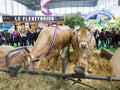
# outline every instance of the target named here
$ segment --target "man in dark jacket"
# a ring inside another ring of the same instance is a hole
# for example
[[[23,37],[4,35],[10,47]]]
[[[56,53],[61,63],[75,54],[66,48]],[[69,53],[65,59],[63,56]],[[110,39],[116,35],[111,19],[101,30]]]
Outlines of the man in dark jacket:
[[[94,35],[96,42],[96,47],[98,47],[99,39],[99,35],[100,33],[98,29],[96,29],[94,33]]]
[[[112,32],[108,31],[105,32],[106,40],[106,48],[109,49],[111,44],[112,38]]]
[[[3,43],[2,39],[2,35],[0,31],[0,45],[4,44]]]
[[[98,50],[101,46],[104,47],[106,37],[105,36],[105,30],[103,29],[101,29],[101,32],[99,37],[100,39],[100,43],[97,48]]]

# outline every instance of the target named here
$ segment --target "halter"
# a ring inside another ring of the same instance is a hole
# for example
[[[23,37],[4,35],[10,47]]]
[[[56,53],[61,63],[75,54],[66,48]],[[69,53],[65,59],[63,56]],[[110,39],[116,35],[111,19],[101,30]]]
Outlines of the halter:
[[[59,31],[61,30],[57,27],[55,27],[54,31],[54,35],[51,43],[47,53],[46,55],[48,55],[53,47],[56,41],[57,31],[58,29]],[[62,35],[62,42],[64,42],[64,37]]]

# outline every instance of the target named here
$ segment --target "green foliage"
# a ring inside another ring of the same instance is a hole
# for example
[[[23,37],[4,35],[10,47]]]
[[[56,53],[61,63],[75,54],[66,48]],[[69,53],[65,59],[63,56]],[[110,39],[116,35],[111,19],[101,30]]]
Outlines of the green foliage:
[[[116,28],[120,28],[120,17],[117,17],[115,21],[115,26]]]
[[[82,27],[85,26],[84,21],[85,21],[83,17],[82,17],[80,13],[76,13],[74,14],[70,14],[65,16],[64,19],[64,24],[70,26],[68,27],[74,28],[74,26],[78,26]]]

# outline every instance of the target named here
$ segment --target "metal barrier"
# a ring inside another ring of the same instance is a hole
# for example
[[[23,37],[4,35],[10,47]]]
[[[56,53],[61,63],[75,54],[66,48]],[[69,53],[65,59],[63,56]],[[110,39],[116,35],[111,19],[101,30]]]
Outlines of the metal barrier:
[[[85,73],[81,72],[80,71],[82,70],[77,71],[76,73],[75,69],[74,69],[74,73],[70,74],[59,73],[51,72],[43,71],[39,71],[35,70],[37,71],[33,70],[23,70],[19,72],[24,73],[35,74],[42,75],[46,75],[59,77],[66,78],[73,78],[84,79],[88,79],[101,80],[114,81],[120,81],[120,77],[115,77],[105,76],[101,76],[89,75],[85,75]],[[73,68],[75,68],[78,68],[79,67],[79,70],[81,67],[78,66],[77,66]],[[82,68],[84,68],[83,66]]]
[[[30,53],[26,46],[18,48],[11,50],[7,51],[5,55],[6,65],[6,67],[9,67],[10,66],[9,59],[9,54],[16,51],[23,49],[24,49],[29,53]]]
[[[18,62],[11,65],[10,66],[9,58],[9,54],[16,51],[23,49],[24,49],[29,53],[30,53],[28,49],[26,48],[29,48],[25,46],[23,47],[22,47],[10,50],[5,53],[5,56],[6,68],[0,68],[0,71],[2,71],[10,73],[11,76],[17,76],[17,74],[19,70],[22,65],[22,62]]]
[[[83,83],[81,79],[89,79],[100,80],[115,81],[120,81],[120,77],[115,77],[105,76],[101,76],[89,75],[85,75],[84,70],[86,69],[83,67],[77,66],[75,67],[74,68],[74,73],[70,74],[60,73],[51,72],[43,71],[39,71],[29,70],[25,70],[21,71],[21,73],[25,73],[34,74],[48,76],[62,77],[63,79],[67,79],[74,82],[73,84],[77,84],[75,83],[81,84],[88,87],[96,89],[96,87],[90,85],[85,83]]]
[[[66,53],[68,49],[68,47],[65,47],[65,48],[63,52],[61,58],[62,56],[62,73],[65,73],[66,69],[66,65],[65,61]]]
[[[65,48],[62,54],[62,73],[58,73],[52,72],[43,71],[27,70],[19,70],[22,64],[21,62],[13,64],[14,65],[10,65],[9,60],[9,54],[12,52],[19,50],[24,49],[29,53],[30,53],[28,49],[26,48],[28,47],[20,47],[22,48],[18,48],[13,50],[8,51],[5,55],[5,57],[7,69],[0,69],[0,71],[2,71],[10,73],[11,76],[17,76],[17,74],[18,72],[23,73],[35,74],[42,75],[46,75],[58,77],[62,77],[62,78],[70,80],[74,82],[74,84],[78,83],[92,88],[96,88],[95,87],[81,82],[81,79],[89,79],[100,80],[115,81],[120,81],[120,77],[117,77],[103,76],[87,75],[85,75],[85,68],[80,66],[77,66],[73,68],[74,72],[75,73],[70,74],[72,73],[68,74],[65,74],[65,68],[66,70],[65,62],[65,58],[67,50],[67,48]]]

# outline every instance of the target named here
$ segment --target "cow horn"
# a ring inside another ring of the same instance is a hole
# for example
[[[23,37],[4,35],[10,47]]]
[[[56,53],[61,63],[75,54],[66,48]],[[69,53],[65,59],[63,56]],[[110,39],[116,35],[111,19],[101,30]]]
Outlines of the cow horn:
[[[72,32],[74,33],[81,28],[79,27],[75,28]]]

